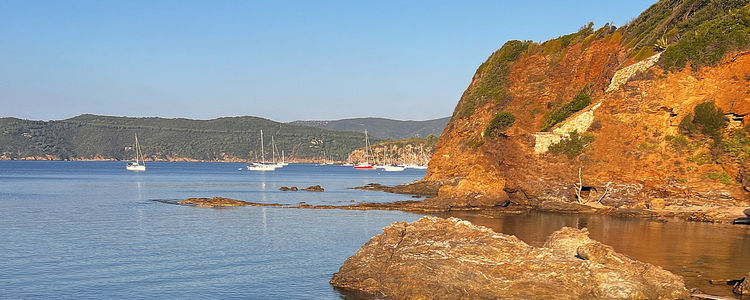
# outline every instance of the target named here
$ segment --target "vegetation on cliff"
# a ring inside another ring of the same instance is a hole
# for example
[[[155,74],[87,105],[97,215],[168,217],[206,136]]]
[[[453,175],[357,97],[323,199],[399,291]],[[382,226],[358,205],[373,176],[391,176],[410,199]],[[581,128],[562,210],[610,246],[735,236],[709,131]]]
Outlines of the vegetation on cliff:
[[[505,111],[501,111],[494,116],[490,121],[488,125],[485,130],[485,137],[489,137],[500,134],[507,130],[515,123],[516,117],[510,112]]]
[[[474,111],[474,109],[483,105],[490,101],[495,101],[501,107],[510,102],[506,90],[509,84],[506,76],[510,73],[513,63],[519,59],[532,43],[529,41],[520,41],[514,40],[507,42],[498,50],[491,55],[486,62],[480,65],[475,74],[475,78],[481,77],[477,84],[466,90],[454,112],[454,116],[461,118],[470,116]]]
[[[716,141],[720,141],[722,137],[722,130],[727,126],[728,121],[721,109],[716,107],[713,102],[705,102],[695,106],[693,114],[689,114],[684,117],[679,126],[680,129],[683,133],[693,135],[700,133],[710,137]]]
[[[576,131],[572,131],[574,132],[569,133],[569,136],[562,139],[558,142],[554,144],[550,145],[549,150],[551,153],[560,154],[564,154],[570,158],[574,158],[583,153],[586,147],[594,141],[595,137],[590,134],[580,134]]]
[[[645,53],[650,52],[655,44],[665,51],[661,59],[661,65],[667,70],[681,70],[689,63],[694,70],[705,65],[714,66],[727,54],[733,51],[742,50],[750,46],[750,4],[745,0],[684,0],[680,1],[660,1],[645,11],[637,18],[627,25],[625,33],[626,46],[634,48],[630,55],[637,59]]]
[[[591,104],[591,97],[588,92],[584,89],[577,94],[572,100],[556,110],[549,114],[543,126],[539,131],[545,131],[551,128],[555,125],[563,121],[575,113],[581,110]]]
[[[298,158],[316,158],[322,155],[323,150],[336,159],[344,159],[351,151],[364,143],[364,134],[352,132],[338,132],[309,127],[291,125],[255,117],[232,117],[207,120],[114,117],[90,115],[83,115],[69,119],[45,122],[8,118],[0,118],[0,154],[9,159],[48,155],[59,159],[98,158],[125,160],[132,158],[133,154],[126,148],[134,144],[133,135],[138,134],[146,157],[154,159],[188,159],[209,161],[238,159],[243,160],[254,159],[260,150],[259,130],[264,129],[267,139],[266,146],[270,146],[270,136],[274,136],[277,148],[285,151],[286,155]],[[268,151],[266,158],[270,156],[270,147],[266,147]]]

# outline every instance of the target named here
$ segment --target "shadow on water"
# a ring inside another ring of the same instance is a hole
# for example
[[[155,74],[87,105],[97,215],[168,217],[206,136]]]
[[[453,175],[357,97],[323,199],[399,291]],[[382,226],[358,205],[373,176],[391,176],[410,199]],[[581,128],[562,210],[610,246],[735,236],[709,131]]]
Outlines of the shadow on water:
[[[750,269],[750,227],[744,226],[675,221],[661,222],[596,215],[569,215],[535,212],[531,212],[527,214],[492,217],[470,212],[454,212],[444,214],[435,214],[441,217],[457,217],[502,233],[514,235],[533,246],[542,246],[549,235],[563,226],[588,229],[591,238],[612,246],[617,251],[638,260],[654,264],[684,277],[686,285],[690,288],[697,288],[708,293],[720,295],[731,295],[731,287],[710,285],[709,280],[741,279]]]

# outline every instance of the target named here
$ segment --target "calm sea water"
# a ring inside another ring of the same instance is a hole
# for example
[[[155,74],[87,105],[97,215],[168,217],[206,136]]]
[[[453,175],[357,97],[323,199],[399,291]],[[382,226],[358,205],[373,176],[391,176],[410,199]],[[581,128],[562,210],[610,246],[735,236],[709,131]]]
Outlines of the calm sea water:
[[[301,165],[291,165],[273,172],[261,173],[239,170],[244,164],[216,163],[149,163],[146,173],[127,172],[122,162],[38,162],[0,161],[0,298],[188,298],[327,299],[343,297],[327,283],[344,261],[375,234],[394,221],[414,221],[422,215],[395,211],[314,210],[253,207],[218,209],[172,205],[151,201],[220,196],[255,202],[295,204],[299,203],[344,205],[354,202],[379,202],[409,200],[410,196],[348,189],[373,182],[391,185],[409,182],[424,176],[424,171],[410,170],[392,173],[354,170],[350,167]],[[732,227],[680,222],[659,223],[599,216],[571,216],[534,213],[527,215],[492,218],[474,214],[454,215],[505,233],[514,234],[533,245],[540,245],[549,233],[563,226],[588,227],[592,236],[637,259],[653,263],[684,276],[690,285],[717,294],[727,294],[726,287],[708,286],[707,279],[738,278],[750,270],[750,231],[745,227]],[[280,186],[305,187],[316,183],[327,189],[322,193],[277,191]]]

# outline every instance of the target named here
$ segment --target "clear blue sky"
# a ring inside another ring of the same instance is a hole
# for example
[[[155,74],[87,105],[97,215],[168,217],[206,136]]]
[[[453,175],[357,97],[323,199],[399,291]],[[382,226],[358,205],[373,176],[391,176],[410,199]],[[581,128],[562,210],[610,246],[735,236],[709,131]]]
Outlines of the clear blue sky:
[[[137,1],[20,1],[2,0],[0,4],[0,115],[43,120],[66,118],[85,113],[125,116],[187,117],[205,119],[225,116],[254,115],[281,121],[304,119],[332,119],[373,116],[420,120],[449,116],[478,65],[509,39],[542,41],[575,31],[591,20],[599,27],[608,21],[621,26],[652,4],[656,0],[614,1],[591,0],[579,1]]]

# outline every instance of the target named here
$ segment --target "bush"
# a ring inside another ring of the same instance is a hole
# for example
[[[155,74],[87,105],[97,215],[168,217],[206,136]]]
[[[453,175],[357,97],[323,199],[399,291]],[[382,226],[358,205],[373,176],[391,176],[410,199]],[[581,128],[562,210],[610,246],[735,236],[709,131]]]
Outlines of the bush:
[[[571,158],[577,157],[579,155],[584,152],[586,146],[587,146],[594,141],[594,136],[589,134],[581,135],[576,131],[574,131],[569,134],[570,137],[564,138],[557,143],[550,146],[549,151],[556,154],[564,154]]]
[[[721,139],[722,130],[727,126],[728,121],[721,109],[717,108],[713,102],[705,102],[698,105],[694,108],[694,114],[688,114],[681,122],[679,126],[680,130],[688,134],[692,134],[701,133],[714,139],[718,143]]]
[[[707,175],[708,178],[712,180],[719,180],[722,184],[726,185],[730,185],[732,183],[732,179],[730,175],[725,172],[721,171],[723,172],[709,172]]]
[[[744,49],[750,45],[750,5],[746,7],[716,19],[705,22],[693,30],[684,33],[682,39],[675,45],[666,49],[663,56],[664,69],[669,70],[682,70],[689,61],[694,71],[705,64],[713,66],[719,63],[726,53]]]
[[[515,122],[516,118],[511,112],[503,111],[496,114],[491,120],[486,128],[485,133],[485,137],[489,137],[498,134],[502,133],[512,126]]]
[[[466,146],[470,147],[473,150],[475,150],[482,146],[485,142],[485,140],[481,139],[476,139],[473,137],[469,137],[466,141]]]
[[[551,113],[548,117],[545,123],[541,129],[541,131],[545,131],[569,117],[576,112],[577,112],[588,106],[591,102],[590,95],[584,89],[576,95],[572,101],[564,105],[560,108]]]

